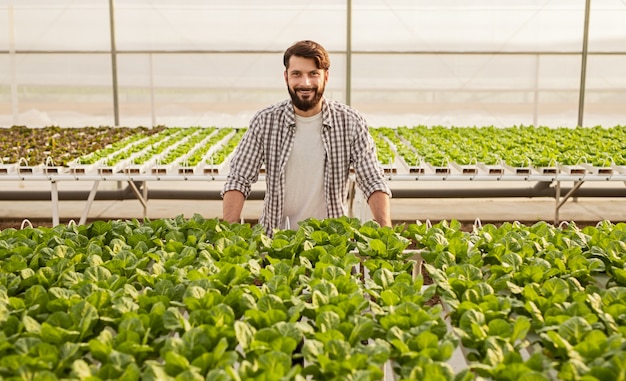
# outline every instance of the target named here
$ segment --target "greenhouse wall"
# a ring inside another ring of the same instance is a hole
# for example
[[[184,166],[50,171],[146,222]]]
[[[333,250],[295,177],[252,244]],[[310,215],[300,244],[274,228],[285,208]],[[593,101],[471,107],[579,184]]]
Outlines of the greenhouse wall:
[[[143,0],[95,1],[0,0],[0,125],[59,126],[121,125],[126,126],[245,126],[257,109],[286,98],[282,60],[283,51],[296,40],[313,39],[323,44],[331,53],[330,79],[325,96],[352,104],[365,114],[371,126],[430,125],[482,126],[543,125],[552,127],[563,126],[615,126],[626,121],[626,4],[623,0],[464,1],[386,0],[323,0],[314,2],[279,0],[255,1],[233,0]]]

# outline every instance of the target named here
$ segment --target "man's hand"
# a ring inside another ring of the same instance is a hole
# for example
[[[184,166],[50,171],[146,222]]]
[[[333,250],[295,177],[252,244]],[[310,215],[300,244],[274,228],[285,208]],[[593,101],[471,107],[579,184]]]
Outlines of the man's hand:
[[[390,212],[390,202],[389,195],[382,191],[374,191],[370,196],[367,202],[370,208],[373,218],[379,225],[392,227]]]
[[[241,222],[241,214],[243,207],[245,199],[244,195],[239,191],[235,190],[231,190],[224,193],[223,198],[223,218],[226,222],[230,223]]]

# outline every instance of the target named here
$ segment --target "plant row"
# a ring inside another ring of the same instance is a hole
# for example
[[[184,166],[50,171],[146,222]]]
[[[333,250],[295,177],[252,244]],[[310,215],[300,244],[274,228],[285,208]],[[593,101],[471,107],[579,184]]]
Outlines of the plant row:
[[[416,126],[414,127],[383,128],[378,129],[396,148],[396,152],[410,165],[418,165],[422,163],[429,163],[436,166],[446,166],[450,163],[456,163],[460,165],[475,165],[479,163],[490,165],[506,164],[512,167],[547,167],[588,165],[596,167],[610,167],[614,165],[622,166],[626,165],[626,126],[617,126],[610,128],[599,127],[556,128],[523,126],[505,128],[487,127],[466,127]]]
[[[441,224],[430,229],[418,226],[409,227],[424,247],[423,256],[426,269],[433,279],[442,301],[448,308],[451,324],[459,337],[470,367],[476,375],[490,379],[577,380],[615,380],[623,378],[626,367],[626,224],[614,225],[606,221],[596,226],[580,229],[573,224],[561,229],[543,222],[530,226],[507,222],[500,227],[487,225],[467,234],[460,233],[455,225]]]
[[[165,128],[161,126],[149,129],[144,127],[129,128],[125,127],[100,127],[66,128],[55,126],[40,128],[29,128],[25,126],[14,126],[10,128],[0,128],[0,164],[6,164],[19,163],[27,165],[39,165],[45,163],[51,158],[53,165],[67,166],[79,157],[83,157],[106,147],[112,147],[115,143],[136,135],[142,136],[157,133]]]
[[[370,128],[378,151],[378,159],[385,166],[394,166],[397,158],[410,168],[422,166],[447,167],[451,164],[467,165],[508,166],[514,168],[536,168],[575,167],[606,168],[617,166],[623,169],[626,164],[626,126],[617,126],[609,128],[599,127],[556,128],[523,126],[501,128],[491,127],[461,127],[423,126],[405,127],[393,127]],[[180,128],[120,128],[92,127],[83,129],[51,127],[36,129],[22,127],[0,128],[0,149],[3,153],[0,165],[39,165],[52,163],[65,167],[78,163],[82,165],[98,163],[105,166],[114,166],[117,162],[133,158],[138,164],[157,161],[166,164],[176,160],[192,165],[219,165],[227,161],[245,128],[220,128],[222,133],[237,131],[232,140],[224,141],[219,139],[203,141],[199,136],[181,145],[180,139],[164,139],[175,132],[187,135],[191,131],[205,137],[214,127],[204,130],[200,127]],[[212,147],[211,156],[204,156]],[[223,144],[224,150],[219,149]]]
[[[152,129],[140,128],[67,128],[49,127],[38,129],[31,129],[24,127],[14,127],[7,129],[0,129],[0,140],[7,146],[0,161],[0,173],[9,174],[13,172],[26,173],[35,173],[31,168],[35,167],[45,170],[50,167],[70,169],[75,173],[86,173],[90,171],[101,171],[116,172],[133,170],[143,172],[156,165],[205,166],[219,165],[225,162],[232,153],[245,129],[206,127],[168,128],[160,127]],[[79,147],[92,146],[92,150],[74,149],[74,141],[83,142]],[[54,160],[59,156],[63,160]],[[101,139],[105,135],[109,139]],[[95,142],[89,142],[92,137]],[[29,148],[21,149],[24,145]],[[64,152],[61,147],[66,147]]]
[[[40,379],[279,380],[323,379],[328,380],[478,380],[618,380],[626,370],[626,258],[626,225],[605,222],[595,227],[508,224],[480,226],[466,233],[455,220],[434,225],[416,223],[389,228],[348,218],[304,221],[297,231],[277,231],[269,238],[258,225],[230,224],[196,215],[190,218],[131,221],[99,221],[89,224],[0,231],[0,377],[12,380]],[[456,351],[463,351],[466,365],[455,370],[449,362]],[[415,272],[418,251],[423,261],[424,275]],[[424,284],[424,278],[432,278],[432,284]]]

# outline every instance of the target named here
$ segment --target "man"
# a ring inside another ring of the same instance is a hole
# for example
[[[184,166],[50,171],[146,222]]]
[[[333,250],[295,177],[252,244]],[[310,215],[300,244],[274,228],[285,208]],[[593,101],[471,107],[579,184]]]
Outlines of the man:
[[[270,237],[274,229],[297,228],[299,222],[307,218],[336,218],[345,214],[344,200],[351,166],[354,170],[357,184],[367,199],[374,220],[382,226],[391,226],[389,201],[391,194],[376,156],[376,148],[364,118],[351,107],[323,97],[325,86],[328,81],[330,62],[327,51],[314,41],[298,41],[284,52],[283,62],[285,67],[284,78],[291,98],[268,107],[256,113],[236,150],[230,165],[230,171],[222,192],[224,220],[231,223],[240,221],[243,205],[250,192],[251,185],[257,181],[261,167],[265,164],[266,188],[263,211],[259,220]]]

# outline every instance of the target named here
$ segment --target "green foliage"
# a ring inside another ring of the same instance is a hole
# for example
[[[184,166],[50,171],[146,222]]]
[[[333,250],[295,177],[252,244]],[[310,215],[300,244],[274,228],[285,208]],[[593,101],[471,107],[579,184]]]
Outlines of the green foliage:
[[[381,127],[369,128],[377,150],[379,163],[393,167],[398,160],[403,161],[410,167],[418,167],[428,164],[437,167],[446,167],[453,163],[465,166],[485,165],[496,166],[506,165],[517,168],[534,168],[587,165],[600,168],[626,165],[626,126],[601,127],[577,127],[515,126],[499,128],[492,126],[474,127],[416,126]],[[135,128],[88,127],[80,129],[53,126],[40,129],[16,126],[11,128],[0,129],[0,150],[3,154],[0,162],[4,164],[18,163],[22,157],[30,166],[44,163],[48,157],[55,163],[63,166],[96,164],[110,167],[124,160],[131,160],[132,164],[141,165],[154,160],[162,164],[178,163],[188,168],[201,164],[219,166],[230,158],[247,128],[215,127],[166,128],[161,126],[150,129],[141,127]]]
[[[71,225],[48,228],[7,229],[0,232],[0,377],[4,379],[257,379],[261,380],[350,379],[378,380],[391,371],[397,379],[456,380],[542,380],[623,379],[626,347],[626,291],[622,277],[626,224],[604,223],[580,229],[573,224],[557,227],[542,222],[528,227],[517,223],[481,226],[467,233],[457,221],[443,221],[433,226],[418,223],[390,228],[349,218],[304,221],[297,231],[279,231],[270,239],[259,225],[230,224],[196,215],[190,218],[93,222],[84,226]],[[462,349],[467,367],[454,370],[448,362]],[[423,262],[423,275],[414,272],[419,256]]]
[[[564,127],[552,128],[541,126],[518,126],[498,128],[492,126],[480,127],[471,127],[416,126],[412,127],[398,127],[395,131],[398,136],[394,140],[399,152],[407,152],[402,143],[410,145],[424,161],[436,166],[446,165],[453,162],[462,165],[468,165],[482,163],[488,165],[508,164],[513,167],[553,167],[557,165],[575,166],[581,164],[588,164],[598,167],[608,167],[614,164],[625,165],[626,139],[626,126],[616,126],[608,129],[602,126],[569,128]],[[411,166],[415,159],[409,150],[405,161]]]
[[[46,158],[51,158],[54,165],[67,166],[80,157],[84,158],[84,164],[88,161],[95,162],[97,156],[94,152],[111,148],[111,152],[137,139],[160,132],[164,127],[160,126],[150,129],[143,127],[130,128],[126,127],[96,127],[64,128],[57,126],[49,126],[41,128],[29,128],[25,126],[14,126],[10,128],[0,128],[0,151],[2,155],[0,163],[18,163],[21,157],[30,165],[38,165],[46,162]]]

